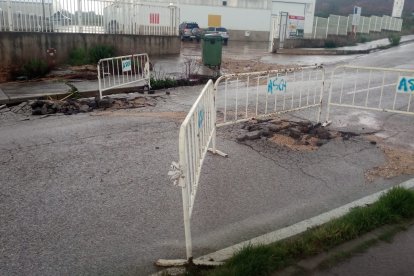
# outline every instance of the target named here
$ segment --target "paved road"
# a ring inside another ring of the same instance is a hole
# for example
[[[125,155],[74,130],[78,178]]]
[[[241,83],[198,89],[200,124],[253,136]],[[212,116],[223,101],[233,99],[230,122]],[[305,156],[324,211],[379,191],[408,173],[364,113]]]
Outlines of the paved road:
[[[159,99],[156,107],[137,110],[128,110],[72,116],[59,116],[23,121],[17,116],[0,118],[0,209],[1,275],[51,275],[66,274],[111,275],[115,274],[144,275],[154,271],[153,262],[159,258],[181,258],[185,256],[183,237],[181,191],[169,182],[166,175],[170,162],[177,159],[179,124],[199,93],[201,87],[177,89]],[[368,183],[364,181],[364,170],[384,163],[384,155],[377,147],[359,138],[349,141],[333,141],[315,152],[293,152],[261,142],[249,146],[238,144],[228,135],[233,127],[226,127],[219,130],[218,148],[229,154],[228,159],[207,155],[193,213],[194,254],[198,256],[313,216],[409,178],[405,176]],[[360,120],[360,111],[339,113],[343,127],[376,128],[391,137],[389,141],[404,143],[413,135],[412,121],[403,116],[384,114],[379,115],[365,114],[370,120]],[[378,65],[379,61],[388,67],[403,67],[413,63],[413,49],[407,45],[357,59],[355,64]]]

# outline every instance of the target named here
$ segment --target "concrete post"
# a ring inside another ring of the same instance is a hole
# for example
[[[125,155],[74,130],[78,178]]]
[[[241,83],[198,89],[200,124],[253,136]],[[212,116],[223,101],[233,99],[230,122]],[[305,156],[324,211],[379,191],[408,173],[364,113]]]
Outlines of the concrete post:
[[[338,21],[336,34],[338,37],[339,33],[339,29],[341,18],[341,16],[338,16]]]
[[[329,28],[330,17],[328,17],[327,22],[326,34],[326,38],[328,38]]]

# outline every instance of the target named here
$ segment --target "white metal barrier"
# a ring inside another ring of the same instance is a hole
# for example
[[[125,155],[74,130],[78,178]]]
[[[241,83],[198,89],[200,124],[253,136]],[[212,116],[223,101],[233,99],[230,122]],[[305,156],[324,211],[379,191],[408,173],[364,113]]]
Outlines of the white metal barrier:
[[[225,157],[227,155],[216,149],[216,121],[215,92],[213,83],[211,79],[206,85],[198,98],[192,107],[181,126],[179,137],[179,164],[173,164],[174,171],[170,174],[175,181],[182,189],[183,207],[186,245],[186,253],[188,261],[192,256],[192,250],[191,229],[190,225],[192,212],[199,182],[200,175],[203,162],[208,151],[218,154]],[[208,149],[211,142],[212,148]]]
[[[320,118],[323,90],[324,92],[325,70],[319,66],[312,67],[301,67],[283,70],[226,75],[219,78],[215,84],[217,98],[218,126],[240,122],[259,117],[311,108],[313,107],[317,108],[315,120],[319,122]]]
[[[382,111],[405,114],[414,114],[414,107],[411,103],[414,92],[414,70],[402,69],[395,69],[368,67],[349,66],[339,66],[334,69],[331,79],[326,119],[328,122],[332,106],[336,106],[348,108],[354,108],[367,110]]]
[[[125,0],[10,0],[0,0],[0,31],[48,32],[81,33],[94,33],[98,34],[105,33],[144,35],[161,35],[174,36],[178,35],[179,17],[179,9],[176,5],[168,3],[158,3],[144,4],[139,1]]]
[[[122,87],[131,84],[142,82],[147,84],[150,89],[150,71],[149,58],[147,54],[136,54],[132,55],[124,56],[102,59],[99,61],[97,66],[99,89],[99,97],[102,98],[103,92],[114,88]]]

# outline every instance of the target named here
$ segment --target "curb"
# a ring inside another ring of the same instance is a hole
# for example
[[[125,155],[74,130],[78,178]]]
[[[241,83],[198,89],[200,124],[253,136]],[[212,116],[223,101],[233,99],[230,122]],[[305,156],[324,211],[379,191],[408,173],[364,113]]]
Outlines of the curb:
[[[285,54],[306,55],[347,55],[364,54],[368,54],[376,51],[383,50],[383,48],[379,47],[374,47],[376,48],[372,48],[363,50],[348,50],[324,49],[326,48],[318,49],[306,49],[300,48],[280,49],[276,50],[275,54]],[[410,39],[410,40],[403,41],[398,45],[402,45],[414,42],[414,39]],[[391,45],[385,45],[385,47],[390,47],[388,48],[384,48],[387,49],[391,48]]]
[[[230,258],[237,252],[244,247],[250,245],[264,245],[276,242],[283,239],[289,238],[302,233],[311,228],[324,224],[331,220],[342,216],[349,212],[350,209],[371,204],[378,200],[380,196],[392,189],[393,187],[389,188],[365,197],[345,205],[322,214],[287,227],[240,243],[229,247],[198,258],[195,260],[202,261],[214,260],[216,262],[221,262]],[[414,178],[395,186],[411,189],[414,188]]]
[[[11,98],[5,93],[0,89],[0,105],[5,104],[16,104],[27,101],[32,100],[44,99],[49,96],[51,97],[56,96],[61,96],[62,98],[73,94],[66,91],[61,93],[56,92],[54,93],[46,94],[39,96],[26,96],[17,98]],[[122,88],[115,88],[104,92],[103,96],[119,94],[127,93],[132,92],[138,92],[140,89],[140,87],[126,87]],[[99,90],[88,90],[86,91],[79,91],[79,94],[84,98],[95,97],[99,94]]]

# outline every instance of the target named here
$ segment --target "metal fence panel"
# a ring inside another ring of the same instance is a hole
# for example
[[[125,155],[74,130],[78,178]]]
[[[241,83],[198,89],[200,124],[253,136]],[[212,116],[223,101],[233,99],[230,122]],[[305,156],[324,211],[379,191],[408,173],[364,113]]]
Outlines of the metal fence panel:
[[[132,34],[155,35],[178,35],[179,15],[179,10],[175,5],[164,3],[142,4],[138,1],[119,0],[21,0],[17,1],[13,0],[0,0],[0,30],[5,31],[46,32],[87,33],[94,33],[98,34],[105,33]]]
[[[321,103],[324,86],[325,72],[322,67],[312,66],[314,67],[295,68],[284,70],[277,70],[265,72],[260,72],[226,75],[221,77],[217,80],[215,85],[217,92],[217,103],[218,121],[219,125],[231,124],[248,120],[253,118],[315,107],[317,108],[315,121],[319,121]]]
[[[150,88],[150,71],[149,58],[147,54],[135,54],[133,55],[124,56],[102,59],[99,61],[97,67],[98,73],[99,93],[99,97],[102,98],[102,92],[115,88],[141,82],[147,84]]]
[[[393,69],[369,67],[347,66],[338,66],[332,74],[328,102],[327,115],[326,119],[328,122],[332,106],[337,106],[345,108],[354,108],[367,110],[382,111],[405,114],[410,114],[414,115],[414,106],[412,103],[412,99],[414,92],[414,70],[402,69]]]
[[[192,258],[192,247],[190,222],[195,199],[199,182],[202,166],[206,155],[209,150],[222,156],[227,156],[216,149],[216,117],[215,94],[214,84],[212,80],[209,80],[183,122],[180,129],[179,140],[179,168],[180,172],[179,176],[178,185],[182,188],[183,206],[187,259]],[[212,149],[208,149],[210,144],[212,144]]]

